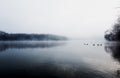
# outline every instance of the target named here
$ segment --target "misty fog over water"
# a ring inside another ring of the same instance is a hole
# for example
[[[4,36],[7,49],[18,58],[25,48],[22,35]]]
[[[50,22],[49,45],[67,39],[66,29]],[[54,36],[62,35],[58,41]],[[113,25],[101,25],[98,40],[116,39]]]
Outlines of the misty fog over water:
[[[49,77],[56,78],[101,78],[119,78],[119,71],[120,66],[119,65],[119,60],[118,62],[120,55],[118,51],[119,51],[119,44],[114,42],[109,43],[104,41],[98,41],[100,42],[94,41],[86,41],[84,42],[80,40],[71,40],[67,41],[22,41],[16,41],[0,42],[0,71],[1,75],[0,76],[19,77],[44,77],[51,78]]]

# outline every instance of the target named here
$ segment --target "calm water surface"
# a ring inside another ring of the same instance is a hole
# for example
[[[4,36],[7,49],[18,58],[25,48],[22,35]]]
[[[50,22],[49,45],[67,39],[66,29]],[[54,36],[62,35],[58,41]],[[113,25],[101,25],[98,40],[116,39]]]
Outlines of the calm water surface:
[[[120,44],[119,42],[115,42],[95,41],[88,41],[76,40],[73,40],[69,41],[15,41],[9,42],[11,41],[3,42],[1,40],[0,45],[0,78],[1,76],[16,77],[30,77],[49,78],[95,78],[120,78]]]

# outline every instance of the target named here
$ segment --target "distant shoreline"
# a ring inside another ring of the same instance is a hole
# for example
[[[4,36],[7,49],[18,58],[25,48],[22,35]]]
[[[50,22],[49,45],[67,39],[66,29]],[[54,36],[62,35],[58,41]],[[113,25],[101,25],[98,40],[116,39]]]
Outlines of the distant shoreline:
[[[24,41],[22,40],[29,41],[42,41],[55,40],[55,41],[60,40],[66,40],[69,38],[62,36],[55,35],[49,34],[31,34],[21,33],[23,34],[19,33],[15,34],[17,33],[13,34],[11,34],[1,31],[0,31],[0,41]]]

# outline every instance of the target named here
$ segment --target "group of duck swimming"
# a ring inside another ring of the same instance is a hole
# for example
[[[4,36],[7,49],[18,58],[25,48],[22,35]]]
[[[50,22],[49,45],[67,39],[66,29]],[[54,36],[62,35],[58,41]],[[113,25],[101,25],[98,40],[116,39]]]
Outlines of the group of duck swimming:
[[[102,46],[102,44],[92,44],[92,46]],[[88,43],[84,43],[84,45],[90,45]]]

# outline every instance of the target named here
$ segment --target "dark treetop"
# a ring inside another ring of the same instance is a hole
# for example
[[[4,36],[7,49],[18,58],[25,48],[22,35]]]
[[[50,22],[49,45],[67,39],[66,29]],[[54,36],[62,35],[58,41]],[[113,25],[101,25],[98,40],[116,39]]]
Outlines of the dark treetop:
[[[111,41],[120,41],[120,18],[118,18],[118,22],[115,24],[114,25],[112,29],[111,30],[107,30],[105,33],[105,36],[104,36],[106,40]]]

